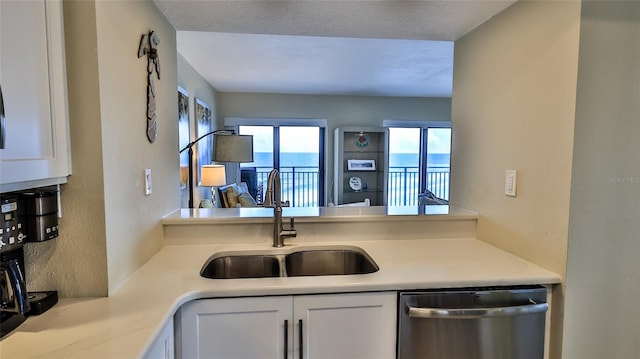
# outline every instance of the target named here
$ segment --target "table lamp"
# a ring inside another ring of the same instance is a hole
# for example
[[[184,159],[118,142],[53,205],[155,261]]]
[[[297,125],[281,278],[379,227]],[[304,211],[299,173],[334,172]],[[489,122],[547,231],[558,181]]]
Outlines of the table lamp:
[[[216,187],[221,186],[226,184],[226,180],[225,165],[202,165],[201,168],[201,185],[211,187],[212,195],[212,202],[215,209],[216,206]]]
[[[237,135],[226,131],[224,132],[214,134],[213,145],[213,160],[217,162],[233,162],[237,163],[248,162],[253,162],[253,135]]]
[[[183,148],[179,152],[181,153],[188,149],[188,177],[189,199],[189,208],[194,208],[193,201],[193,181],[192,177],[193,171],[193,147],[203,138],[213,134],[214,135],[213,152],[213,161],[220,162],[233,162],[237,163],[246,162],[253,162],[253,135],[236,135],[233,131],[225,130],[215,130],[201,136]]]

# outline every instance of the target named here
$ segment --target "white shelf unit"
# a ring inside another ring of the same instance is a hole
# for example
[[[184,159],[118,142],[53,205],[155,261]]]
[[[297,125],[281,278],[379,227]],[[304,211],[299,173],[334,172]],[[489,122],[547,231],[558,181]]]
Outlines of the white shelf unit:
[[[368,198],[372,206],[387,204],[388,154],[388,129],[380,127],[344,127],[335,129],[334,136],[334,145],[335,149],[334,160],[334,182],[333,187],[335,204],[338,205],[350,203],[361,202]],[[349,169],[348,160],[375,160],[375,170],[359,170]],[[350,185],[350,180],[353,176],[361,179],[362,189],[354,190]]]

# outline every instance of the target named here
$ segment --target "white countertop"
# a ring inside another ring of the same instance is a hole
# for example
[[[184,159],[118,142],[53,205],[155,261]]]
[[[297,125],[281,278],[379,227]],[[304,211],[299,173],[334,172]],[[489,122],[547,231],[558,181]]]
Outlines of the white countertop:
[[[296,247],[324,245],[354,245],[364,249],[373,258],[380,268],[378,272],[363,275],[219,280],[206,279],[199,276],[200,269],[209,256],[219,251],[254,250],[278,250],[265,244],[173,245],[165,246],[148,262],[137,271],[109,298],[63,299],[46,313],[30,318],[15,331],[0,342],[0,358],[133,358],[142,355],[165,324],[183,303],[198,298],[258,295],[275,295],[332,292],[347,292],[531,284],[554,284],[562,281],[558,275],[476,239],[444,239],[344,241],[315,244],[288,242],[284,252]]]

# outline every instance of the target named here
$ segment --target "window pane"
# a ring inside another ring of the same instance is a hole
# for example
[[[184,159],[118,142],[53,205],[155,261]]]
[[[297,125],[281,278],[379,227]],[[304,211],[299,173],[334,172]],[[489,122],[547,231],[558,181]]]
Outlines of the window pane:
[[[427,131],[427,189],[440,198],[447,200],[449,199],[449,185],[450,163],[451,139],[451,128],[429,128]]]
[[[388,197],[387,202],[389,206],[417,205],[419,180],[420,128],[389,128],[389,164],[388,187]]]
[[[274,128],[271,126],[239,126],[239,134],[249,135],[253,135],[254,162],[240,164],[240,168],[255,168],[256,172],[255,189],[250,188],[250,192],[255,191],[255,199],[261,204],[264,199],[264,192],[266,191],[268,174],[274,167],[274,148],[273,144],[274,134]]]
[[[311,207],[318,206],[318,191],[320,183],[319,174],[319,127],[307,127],[283,126],[279,128],[280,144],[280,169],[282,185],[282,192],[283,200],[289,200],[292,206],[299,207]]]
[[[241,167],[255,167],[259,169],[262,168],[273,169],[273,127],[269,126],[239,126],[239,134],[248,135],[253,135],[254,162],[248,163],[241,163]]]
[[[257,199],[261,201],[267,188],[267,180],[269,172],[274,168],[275,155],[279,161],[278,169],[280,173],[281,180],[282,200],[289,201],[291,206],[302,207],[318,206],[321,202],[320,189],[323,184],[320,174],[320,127],[284,126],[279,127],[269,126],[239,126],[239,133],[254,135],[254,162],[241,164],[241,168],[248,168],[255,167],[257,178]],[[274,147],[274,137],[280,140]]]

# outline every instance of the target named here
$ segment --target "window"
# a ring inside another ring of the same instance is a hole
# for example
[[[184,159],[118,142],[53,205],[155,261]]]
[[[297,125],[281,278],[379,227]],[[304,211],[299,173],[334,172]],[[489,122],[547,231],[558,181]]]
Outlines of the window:
[[[289,201],[291,207],[316,207],[324,203],[324,144],[325,128],[320,126],[286,125],[247,125],[248,118],[239,127],[239,134],[250,134],[254,136],[254,162],[241,164],[241,168],[255,168],[257,175],[258,197],[263,200],[266,189],[268,175],[272,168],[279,169],[282,185],[282,201]]]
[[[388,192],[387,203],[389,206],[406,205],[417,205],[417,197],[419,193],[420,175],[420,142],[421,130],[418,128],[389,128],[389,159],[388,182]]]
[[[430,192],[437,197],[445,200],[449,200],[449,186],[451,135],[450,122],[420,123],[404,121],[403,127],[393,127],[394,121],[385,121],[385,125],[389,125],[389,156],[388,195],[387,202],[389,206],[418,205],[418,195]]]
[[[437,197],[442,199],[449,200],[450,164],[451,142],[451,127],[446,128],[429,128],[423,129],[423,136],[427,139],[425,160],[422,165],[425,171],[421,188],[425,188],[431,192]]]

